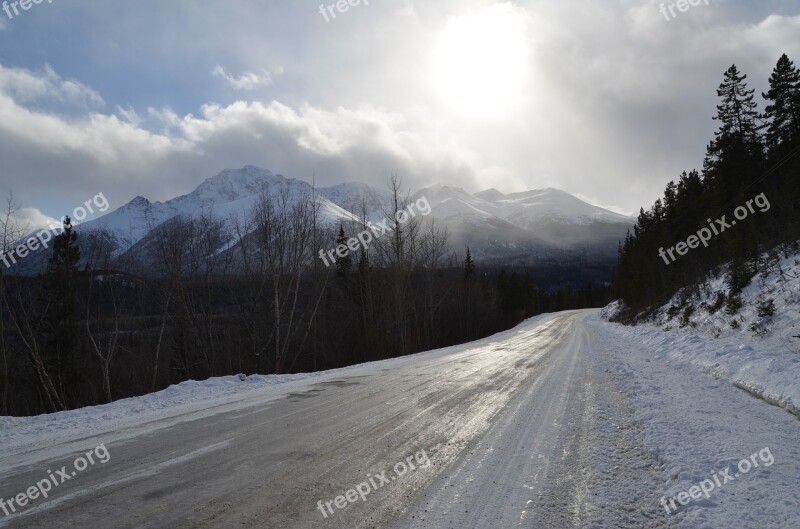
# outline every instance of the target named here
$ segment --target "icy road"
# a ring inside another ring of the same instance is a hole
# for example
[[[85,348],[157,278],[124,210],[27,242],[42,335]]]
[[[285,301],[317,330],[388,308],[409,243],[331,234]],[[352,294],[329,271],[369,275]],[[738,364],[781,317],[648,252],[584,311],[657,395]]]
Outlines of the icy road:
[[[778,527],[797,527],[800,423],[795,416],[705,374],[669,366],[636,352],[638,345],[625,331],[599,321],[592,310],[540,316],[504,333],[471,344],[341,370],[205,402],[177,415],[124,420],[125,405],[133,415],[139,399],[94,409],[82,435],[69,416],[39,423],[40,432],[12,434],[0,458],[0,498],[15,498],[48,478],[55,483],[47,498],[23,499],[8,516],[0,509],[0,527],[131,528],[235,527],[248,528],[539,528]],[[775,460],[721,486],[711,495],[668,513],[659,499],[672,496],[768,446]],[[76,458],[102,443],[111,457],[74,472]],[[104,416],[119,427],[102,429]]]

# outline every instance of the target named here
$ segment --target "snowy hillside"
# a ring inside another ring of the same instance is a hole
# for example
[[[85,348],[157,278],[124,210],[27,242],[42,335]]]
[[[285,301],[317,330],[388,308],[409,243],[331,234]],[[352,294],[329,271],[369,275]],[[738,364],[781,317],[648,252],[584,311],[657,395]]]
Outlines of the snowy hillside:
[[[388,210],[390,202],[390,192],[359,182],[349,182],[325,188],[318,188],[318,193],[334,204],[360,217],[363,209],[371,221],[381,221],[384,215],[384,211]]]
[[[473,257],[481,261],[524,266],[548,260],[563,260],[565,256],[578,259],[593,258],[604,260],[616,259],[617,244],[633,226],[635,219],[587,203],[566,192],[552,188],[515,193],[506,195],[493,188],[473,194],[459,187],[436,184],[420,189],[411,195],[412,201],[425,196],[431,205],[432,213],[426,220],[433,220],[448,230],[450,246],[462,252],[464,247],[470,247]],[[360,214],[362,202],[371,221],[380,220],[389,208],[390,198],[386,191],[364,184],[349,183],[319,190],[320,194],[343,208]],[[355,204],[357,211],[351,209]]]
[[[433,209],[432,217],[444,223],[449,229],[454,247],[469,246],[479,258],[491,257],[505,261],[532,253],[541,255],[565,250],[573,252],[579,250],[610,259],[616,256],[617,244],[633,225],[634,219],[589,204],[563,191],[551,188],[510,194],[506,195],[492,188],[472,195],[461,188],[438,185],[419,190],[414,196],[427,196]]]
[[[725,275],[710,277],[700,286],[699,292],[681,291],[655,313],[651,321],[629,329],[645,348],[655,350],[658,360],[689,365],[706,372],[718,379],[724,379],[766,401],[784,408],[800,417],[800,251],[796,248],[766,253],[761,256],[765,272],[756,276],[741,294],[741,308],[734,312],[727,307],[728,290]],[[605,316],[611,320],[620,308],[616,302],[604,310]]]

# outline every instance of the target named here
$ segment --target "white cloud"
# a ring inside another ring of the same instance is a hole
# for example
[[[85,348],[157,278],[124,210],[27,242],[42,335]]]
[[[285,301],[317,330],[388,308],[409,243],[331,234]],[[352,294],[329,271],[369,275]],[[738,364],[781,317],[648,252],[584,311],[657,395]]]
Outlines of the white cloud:
[[[278,67],[273,74],[263,69],[261,74],[257,74],[252,72],[246,72],[237,77],[226,72],[222,66],[217,64],[211,72],[213,77],[225,79],[233,89],[241,91],[252,91],[262,87],[271,86],[274,81],[274,76],[283,74],[283,67]]]
[[[121,106],[117,106],[117,114],[126,122],[138,127],[142,124],[142,119],[136,112],[132,107],[122,108]]]
[[[64,80],[56,73],[50,65],[46,64],[42,70],[38,72],[21,68],[11,68],[0,65],[0,92],[19,103],[29,103],[43,101],[51,101],[60,102],[85,108],[95,108],[104,106],[105,102],[98,92],[75,80]]]
[[[103,190],[113,203],[121,204],[140,193],[158,201],[189,190],[220,169],[251,163],[298,178],[309,178],[315,173],[321,186],[371,177],[382,184],[393,170],[405,178],[409,186],[427,184],[431,174],[445,180],[459,179],[466,186],[475,181],[475,153],[452,144],[442,145],[422,124],[401,114],[368,105],[328,110],[302,103],[297,109],[280,102],[236,101],[228,105],[206,104],[195,114],[180,115],[170,108],[150,108],[141,116],[133,107],[117,107],[114,114],[91,112],[74,119],[18,103],[3,90],[17,90],[21,83],[0,85],[0,158],[4,159],[3,185],[18,192],[27,205],[45,193],[51,198],[54,182],[76,196],[57,196],[60,207],[87,194]],[[53,74],[27,71],[15,72],[31,86],[40,87]]]
[[[46,215],[36,208],[30,207],[25,207],[18,210],[11,216],[12,225],[15,225],[26,235],[33,231],[46,228],[49,229],[60,226],[60,222],[58,220]]]
[[[649,205],[682,170],[700,166],[707,142],[713,136],[716,89],[726,68],[735,61],[759,93],[781,52],[800,61],[799,18],[764,14],[743,17],[723,3],[695,10],[667,23],[658,12],[659,0],[641,0],[602,5],[593,0],[530,3],[530,94],[512,119],[471,121],[454,117],[435,95],[432,49],[448,17],[487,3],[483,0],[444,0],[432,3],[406,1],[376,6],[348,22],[327,25],[319,16],[318,27],[298,32],[310,22],[300,7],[276,27],[269,26],[276,17],[254,20],[248,7],[233,7],[212,21],[221,27],[201,49],[218,49],[201,70],[170,72],[176,78],[203,76],[189,98],[172,84],[172,92],[143,81],[137,108],[125,106],[131,97],[123,92],[121,107],[99,113],[103,99],[95,90],[76,81],[65,81],[49,67],[37,70],[0,67],[0,188],[12,187],[22,200],[56,216],[60,208],[41,203],[56,200],[53,183],[67,176],[78,189],[74,201],[102,189],[115,205],[140,194],[157,201],[184,193],[222,168],[254,164],[297,178],[316,176],[320,185],[361,179],[380,186],[392,170],[399,172],[413,186],[440,182],[475,190],[493,186],[508,191],[553,186],[592,197],[595,203],[620,205],[627,212]],[[253,65],[234,75],[222,67],[226,57],[237,57],[237,64],[292,64],[291,81],[272,86],[269,99],[257,100],[258,89],[271,85],[282,69],[263,71]],[[201,52],[187,39],[151,43],[147,57],[173,59]],[[68,103],[89,108],[71,118],[42,108],[42,100]],[[271,30],[232,39],[227,29],[243,22]],[[211,24],[203,9],[189,10],[195,24]],[[191,108],[178,107],[193,96],[204,97]],[[103,93],[110,103],[119,94]],[[131,72],[143,66],[131,60]],[[136,77],[125,85],[138,87]]]
[[[395,9],[394,13],[396,16],[407,17],[416,17],[417,13],[413,4],[408,0],[403,0],[403,5]]]

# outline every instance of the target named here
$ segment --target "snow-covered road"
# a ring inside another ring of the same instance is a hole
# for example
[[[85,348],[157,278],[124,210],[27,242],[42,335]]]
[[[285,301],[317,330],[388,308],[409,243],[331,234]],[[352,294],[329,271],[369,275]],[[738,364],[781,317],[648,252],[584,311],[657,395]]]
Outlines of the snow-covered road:
[[[690,527],[751,527],[752,518],[760,529],[789,527],[799,519],[797,495],[800,422],[790,414],[700,372],[690,374],[683,366],[653,365],[629,331],[600,321],[591,310],[539,316],[509,331],[462,346],[295,379],[242,392],[209,395],[200,402],[184,402],[167,414],[160,408],[143,412],[142,399],[132,399],[82,412],[1,422],[0,498],[12,498],[66,465],[68,472],[77,456],[103,443],[110,454],[108,462],[91,465],[7,517],[0,509],[0,527],[114,527],[425,528],[594,527],[623,528]],[[711,497],[668,515],[658,499],[681,490],[768,445],[776,462],[724,486]],[[717,523],[749,517],[746,525]]]

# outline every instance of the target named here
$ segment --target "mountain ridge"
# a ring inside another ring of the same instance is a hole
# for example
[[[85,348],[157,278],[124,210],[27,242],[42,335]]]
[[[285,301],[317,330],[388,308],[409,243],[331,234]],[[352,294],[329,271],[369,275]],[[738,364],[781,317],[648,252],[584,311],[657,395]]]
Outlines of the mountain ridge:
[[[607,258],[615,257],[618,242],[635,223],[634,219],[588,203],[562,190],[550,188],[505,194],[493,188],[472,194],[460,187],[443,184],[433,184],[408,195],[413,201],[424,197],[430,204],[432,211],[426,221],[434,220],[449,229],[451,249],[460,251],[469,246],[475,259],[490,262],[510,262],[521,264],[565,252]],[[315,189],[306,181],[287,177],[253,165],[247,165],[238,169],[225,169],[203,181],[192,191],[163,202],[153,202],[139,195],[122,206],[77,227],[79,233],[102,232],[112,244],[112,257],[119,257],[147,238],[155,229],[179,217],[194,218],[203,213],[222,219],[240,218],[252,209],[263,194],[274,197],[282,194],[293,203],[316,192],[322,223],[334,225],[344,220],[358,221],[365,213],[368,221],[377,222],[386,217],[391,205],[390,192],[362,182],[353,181]]]

